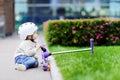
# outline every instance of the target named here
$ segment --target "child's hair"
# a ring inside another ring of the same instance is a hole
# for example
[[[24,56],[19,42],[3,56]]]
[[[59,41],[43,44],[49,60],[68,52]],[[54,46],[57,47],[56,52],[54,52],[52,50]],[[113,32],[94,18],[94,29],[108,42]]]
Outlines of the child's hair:
[[[30,36],[27,36],[25,40],[32,40],[30,41],[34,42],[33,35],[28,35]],[[29,38],[30,37],[32,38]]]

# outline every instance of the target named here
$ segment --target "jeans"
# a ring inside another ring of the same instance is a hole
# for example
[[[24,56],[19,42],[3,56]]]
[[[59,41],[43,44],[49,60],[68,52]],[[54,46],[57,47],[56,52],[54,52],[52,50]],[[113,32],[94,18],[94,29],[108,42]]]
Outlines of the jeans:
[[[20,55],[15,58],[15,63],[18,64],[22,64],[26,66],[26,69],[38,67],[39,63],[37,59],[33,57],[24,55]]]

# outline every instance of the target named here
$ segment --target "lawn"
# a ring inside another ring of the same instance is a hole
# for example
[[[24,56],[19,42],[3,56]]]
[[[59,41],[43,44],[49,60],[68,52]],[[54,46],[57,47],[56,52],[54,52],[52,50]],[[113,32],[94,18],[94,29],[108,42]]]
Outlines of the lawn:
[[[56,61],[57,65],[59,68],[61,72],[64,79],[65,80],[120,80],[120,46],[103,46],[99,47],[95,47],[94,50],[95,52],[93,56],[89,51],[72,53],[56,55],[54,55],[54,57]],[[50,46],[49,48],[51,52],[53,52],[67,50],[79,49],[79,47],[73,47],[57,46]]]

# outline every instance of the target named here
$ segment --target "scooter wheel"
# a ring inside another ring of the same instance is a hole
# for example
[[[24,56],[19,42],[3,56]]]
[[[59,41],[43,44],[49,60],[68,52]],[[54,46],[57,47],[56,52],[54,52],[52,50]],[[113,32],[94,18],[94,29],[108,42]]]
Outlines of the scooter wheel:
[[[50,65],[47,65],[47,70],[50,71],[50,67],[51,69]]]
[[[47,71],[47,66],[43,66],[43,70],[46,71]]]
[[[44,71],[47,71],[47,68],[43,68]]]
[[[47,69],[42,69],[45,71],[47,71]]]

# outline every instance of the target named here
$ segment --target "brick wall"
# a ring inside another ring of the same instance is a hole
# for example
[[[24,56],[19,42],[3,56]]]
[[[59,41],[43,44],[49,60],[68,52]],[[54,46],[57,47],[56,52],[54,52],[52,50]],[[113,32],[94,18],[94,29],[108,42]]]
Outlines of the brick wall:
[[[13,33],[14,31],[14,0],[0,0],[0,16],[3,16],[5,19],[2,20],[5,22],[4,28],[5,30],[5,35],[9,35]]]
[[[0,0],[0,15],[3,15],[4,13],[4,0]]]
[[[12,33],[13,31],[14,33],[14,0],[4,0],[6,1],[5,4],[5,14],[6,18],[5,16],[6,20],[6,32],[8,35]]]

